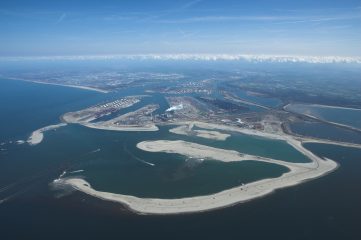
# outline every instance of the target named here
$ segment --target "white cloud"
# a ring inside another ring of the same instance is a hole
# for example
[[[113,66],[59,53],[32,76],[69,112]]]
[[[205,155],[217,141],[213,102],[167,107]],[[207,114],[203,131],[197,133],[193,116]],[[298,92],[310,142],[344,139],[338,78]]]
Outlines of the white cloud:
[[[184,61],[188,60],[197,61],[236,61],[259,62],[268,62],[291,63],[356,63],[361,64],[361,57],[326,56],[307,56],[285,55],[268,55],[234,54],[138,54],[134,55],[89,55],[67,56],[50,56],[28,57],[0,57],[0,61],[30,61],[37,60],[39,61],[44,60],[55,61],[60,60],[67,61],[96,60],[148,60],[171,61]]]

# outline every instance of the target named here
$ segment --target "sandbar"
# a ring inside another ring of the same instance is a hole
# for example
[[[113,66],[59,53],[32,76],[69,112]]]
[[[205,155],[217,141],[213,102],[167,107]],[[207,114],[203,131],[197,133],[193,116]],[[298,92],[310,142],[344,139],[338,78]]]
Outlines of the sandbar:
[[[51,125],[47,126],[34,131],[32,133],[28,139],[27,142],[29,145],[36,145],[42,142],[43,138],[44,138],[44,134],[43,133],[47,131],[56,129],[60,127],[68,125],[65,123],[59,123],[61,124]]]

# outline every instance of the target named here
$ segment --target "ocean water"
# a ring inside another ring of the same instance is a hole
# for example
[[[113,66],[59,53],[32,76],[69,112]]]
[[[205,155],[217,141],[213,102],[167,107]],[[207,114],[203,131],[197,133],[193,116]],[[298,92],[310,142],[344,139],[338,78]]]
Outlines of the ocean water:
[[[225,133],[231,134],[231,136],[224,141],[216,141],[208,139],[197,138],[197,142],[202,144],[224,149],[234,150],[238,151],[242,153],[277,159],[289,162],[297,162],[301,163],[310,162],[308,158],[288,144],[284,141],[280,140],[274,140],[256,136],[245,135],[245,134],[216,130],[220,132]],[[193,129],[202,129],[196,127]]]
[[[345,125],[360,129],[361,129],[361,109],[352,109],[327,107],[318,105],[302,104],[291,104],[287,106],[287,110],[298,113],[310,115],[326,121],[328,121]]]
[[[156,140],[160,139],[192,141],[218,147],[226,146],[230,149],[234,149],[250,153],[255,153],[262,149],[259,154],[272,157],[274,146],[284,147],[284,153],[278,152],[280,158],[288,159],[293,154],[295,159],[303,160],[298,153],[287,146],[275,142],[243,135],[235,136],[220,145],[215,141],[210,141],[200,138],[183,136],[169,133],[169,129],[175,126],[162,127],[156,132],[120,132],[91,129],[76,125],[70,125],[46,133],[43,142],[37,146],[19,145],[7,143],[4,147],[6,151],[2,152],[0,167],[4,172],[0,176],[1,186],[7,187],[15,183],[17,187],[8,189],[2,195],[3,199],[19,191],[23,188],[17,183],[20,178],[25,184],[33,179],[50,182],[58,177],[63,171],[67,171],[66,176],[79,176],[85,178],[98,190],[129,194],[144,197],[154,197],[171,198],[210,194],[259,179],[277,177],[288,171],[285,167],[273,164],[246,161],[237,163],[225,163],[214,161],[203,161],[199,159],[188,159],[176,154],[154,153],[146,152],[136,148],[137,143],[144,140]],[[140,103],[121,111],[121,113],[134,110],[151,103],[160,103],[159,111],[163,111],[168,107],[163,96],[155,94],[147,97]],[[132,90],[115,94],[117,97],[140,92]],[[47,93],[53,91],[53,95],[59,94],[49,85],[39,85],[48,88]],[[78,95],[77,91],[73,91],[69,96]],[[78,105],[69,107],[70,110],[77,109]],[[35,94],[42,95],[42,90]],[[60,110],[64,110],[65,107],[60,106]],[[27,134],[23,134],[22,138],[26,138]],[[59,117],[63,112],[57,112]],[[28,121],[37,121],[30,118]],[[23,88],[28,88],[26,83]],[[109,99],[103,95],[103,99]],[[53,99],[48,99],[49,103]],[[37,91],[32,89],[28,91]],[[91,103],[90,99],[87,103]]]
[[[361,166],[361,151],[356,149],[317,144],[307,144],[308,148],[323,156],[331,157],[339,162],[341,166],[337,171],[324,177],[287,189],[277,190],[274,194],[246,203],[223,209],[202,213],[168,216],[144,216],[132,214],[121,209],[118,204],[106,203],[86,196],[80,193],[76,193],[57,199],[52,195],[39,192],[35,195],[18,198],[5,204],[0,204],[0,219],[2,239],[24,238],[29,239],[84,239],[114,238],[133,239],[197,239],[201,238],[214,239],[287,239],[315,239],[348,239],[355,240],[360,239],[361,235],[359,230],[361,218],[361,194],[360,187],[361,177],[359,173]]]
[[[99,190],[146,197],[174,198],[208,194],[217,192],[246,183],[265,178],[277,177],[289,170],[285,167],[273,164],[249,161],[226,163],[188,158],[176,154],[156,153],[145,152],[135,147],[137,143],[144,140],[184,140],[217,147],[237,150],[242,152],[293,161],[308,161],[304,156],[291,147],[284,143],[240,134],[235,134],[230,138],[223,142],[194,137],[171,134],[168,130],[176,126],[161,127],[158,132],[124,132],[106,131],[86,128],[78,125],[69,125],[55,130],[44,133],[45,138],[41,144],[34,146],[24,144],[18,145],[10,141],[5,141],[2,146],[0,166],[1,171],[0,178],[1,188],[5,189],[0,195],[4,199],[23,192],[33,192],[27,188],[39,182],[50,183],[66,170],[65,177],[72,176],[84,177],[95,188]],[[5,139],[26,139],[33,130],[59,121],[59,116],[68,111],[76,110],[96,103],[94,99],[104,102],[127,95],[138,94],[144,94],[140,89],[132,89],[109,94],[100,94],[92,92],[84,96],[84,90],[16,81],[5,80],[3,85],[9,89],[14,88],[27,94],[30,98],[35,95],[37,99],[45,100],[32,102],[31,109],[41,109],[33,111],[23,106],[22,101],[8,101],[11,91],[4,91],[3,99],[3,114],[8,117],[4,123],[3,128],[7,124],[12,126],[21,125],[25,118],[30,127],[21,131],[14,133],[9,129]],[[163,95],[157,94],[147,95],[140,103],[122,110],[115,114],[122,114],[152,103],[157,103],[161,106],[158,111],[163,112],[168,106]],[[18,112],[19,117],[10,120],[13,112]],[[85,97],[84,101],[77,101],[78,96]],[[41,126],[38,122],[38,116],[42,116]],[[12,103],[12,108],[6,108],[8,102]],[[280,148],[283,150],[275,153],[274,148]],[[57,105],[60,108],[55,111]],[[74,105],[70,104],[74,100]]]
[[[361,133],[331,125],[323,123],[308,123],[303,122],[299,123],[294,123],[290,125],[292,132],[302,135],[315,137],[318,138],[322,138],[337,141],[341,141],[357,143],[361,144]]]
[[[277,177],[289,170],[284,167],[272,164],[266,164],[249,161],[230,163],[224,163],[216,161],[203,161],[199,159],[188,158],[175,154],[145,152],[135,147],[137,143],[144,140],[156,140],[160,139],[169,140],[181,139],[174,135],[169,133],[167,128],[162,128],[157,132],[118,132],[110,131],[106,132],[77,126],[70,126],[48,134],[48,140],[39,145],[40,151],[47,151],[64,146],[60,151],[64,152],[68,149],[67,145],[78,145],[82,138],[83,150],[78,153],[85,155],[69,166],[68,171],[84,170],[84,172],[72,174],[68,174],[64,176],[84,176],[94,188],[99,190],[133,195],[143,197],[151,197],[172,198],[201,195],[213,193],[249,182],[268,177]],[[197,142],[195,138],[181,137],[184,140]]]
[[[149,186],[160,184],[166,189],[177,181],[181,182],[187,179],[200,183],[202,178],[212,180],[212,190],[229,186],[239,179],[235,172],[243,170],[236,164],[227,169],[227,165],[210,162],[208,166],[197,165],[197,161],[187,163],[185,158],[163,154],[153,158],[137,149],[133,143],[141,139],[178,139],[182,138],[215,146],[224,147],[228,144],[202,139],[194,139],[168,133],[168,128],[162,128],[158,133],[138,133],[130,135],[123,132],[103,131],[71,125],[54,131],[46,132],[44,141],[36,146],[9,144],[2,146],[8,150],[0,152],[0,199],[10,199],[0,204],[0,221],[1,239],[96,239],[111,238],[134,239],[271,239],[338,239],[360,239],[361,205],[361,176],[358,171],[361,167],[361,150],[320,144],[307,144],[306,147],[319,155],[331,158],[340,163],[340,168],[327,176],[290,188],[279,190],[263,198],[228,208],[202,213],[168,216],[143,216],[130,213],[117,204],[106,202],[75,192],[68,195],[50,190],[49,183],[65,170],[69,172],[82,169],[84,173],[74,173],[86,177],[94,186],[111,190],[149,195],[146,191],[141,191],[145,183]],[[125,93],[117,93],[110,96],[82,90],[35,84],[30,89],[28,83],[15,88],[30,96],[36,96],[49,104],[54,103],[59,109],[52,111],[39,122],[29,110],[19,111],[25,116],[3,118],[2,126],[6,131],[3,140],[24,138],[33,130],[58,121],[58,115],[66,111],[79,109],[100,100],[106,100]],[[283,143],[266,143],[272,147],[261,149],[264,139],[248,139],[242,135],[229,138],[229,145],[233,142],[235,148],[255,152],[268,156],[274,154],[273,149]],[[285,170],[279,167],[265,173],[261,166],[246,166],[251,171],[243,173],[241,181],[251,180],[255,178],[252,173],[256,169],[258,175],[279,174]],[[163,169],[171,170],[171,174],[162,179],[163,174],[148,172],[151,167],[138,160],[152,161],[156,165],[164,164]],[[135,180],[129,189],[125,189],[126,185],[108,184],[124,179],[122,174],[127,174]],[[302,161],[302,156],[296,156],[292,148],[276,154],[280,156],[291,155],[298,161]],[[12,108],[3,108],[2,116],[26,103],[19,101],[11,103]],[[22,123],[24,119],[28,119],[27,127],[23,126],[20,131],[13,134],[11,129]],[[5,100],[11,92],[5,91],[0,96],[0,105],[6,104]],[[8,87],[19,82],[5,82]],[[168,196],[181,192],[167,192]],[[37,86],[46,88],[39,92]],[[114,170],[108,175],[110,165]],[[198,171],[200,178],[193,178]],[[188,189],[187,193],[200,190]],[[217,173],[220,167],[225,173]],[[61,91],[72,92],[58,95]],[[150,188],[153,192],[157,192],[157,188]],[[79,94],[91,95],[79,97]],[[176,189],[183,189],[179,184]],[[182,186],[190,184],[185,181]],[[42,115],[44,111],[50,107],[45,106]],[[60,98],[63,102],[58,104]]]
[[[0,79],[0,111],[1,115],[0,122],[0,142],[12,140],[22,139],[36,129],[52,124],[60,123],[59,116],[65,112],[83,108],[83,107],[94,104],[102,99],[103,95],[97,92],[73,88],[66,87],[32,83],[28,82],[3,79]]]

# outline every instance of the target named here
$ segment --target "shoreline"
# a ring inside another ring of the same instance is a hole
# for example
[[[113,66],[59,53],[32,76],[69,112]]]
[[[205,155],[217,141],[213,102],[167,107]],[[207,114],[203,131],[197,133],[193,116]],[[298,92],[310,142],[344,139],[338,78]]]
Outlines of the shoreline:
[[[144,150],[171,152],[189,156],[210,157],[206,159],[213,159],[227,162],[232,161],[250,160],[266,162],[282,165],[287,167],[290,171],[281,175],[280,177],[264,179],[239,186],[216,193],[208,195],[173,199],[143,198],[127,195],[98,191],[92,188],[90,184],[83,179],[77,178],[70,178],[62,179],[57,184],[66,186],[70,186],[77,190],[97,198],[122,204],[132,211],[141,214],[178,214],[200,212],[227,207],[240,203],[249,201],[259,197],[263,197],[277,190],[295,185],[318,178],[335,170],[339,166],[336,162],[329,159],[324,159],[314,154],[310,151],[303,147],[302,142],[291,136],[274,134],[261,132],[249,129],[238,129],[237,132],[285,141],[295,148],[310,159],[311,163],[294,163],[242,154],[233,150],[229,150],[219,149],[198,144],[189,145],[189,143],[181,141],[166,142],[166,146],[162,140],[152,141],[138,143],[136,146]],[[195,125],[216,129],[221,129],[229,131],[236,131],[233,127],[204,123],[196,122]],[[182,149],[185,143],[187,147]],[[181,147],[177,146],[180,142]]]
[[[56,83],[51,83],[47,82],[37,81],[30,80],[18,78],[4,77],[4,79],[13,80],[28,82],[33,83],[49,85],[60,86],[74,88],[85,90],[95,91],[101,93],[109,93],[110,91],[105,90],[93,87],[82,86],[78,85],[72,85]]]

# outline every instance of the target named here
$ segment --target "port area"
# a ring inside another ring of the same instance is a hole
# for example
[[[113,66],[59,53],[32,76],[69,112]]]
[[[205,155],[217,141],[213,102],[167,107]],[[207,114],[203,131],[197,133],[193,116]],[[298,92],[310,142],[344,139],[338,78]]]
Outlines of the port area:
[[[105,116],[116,112],[122,109],[130,107],[139,102],[142,98],[142,96],[129,96],[127,97],[121,98],[114,101],[100,104],[83,109],[78,111],[65,113],[61,118],[61,120],[67,123],[87,123],[98,119]]]

